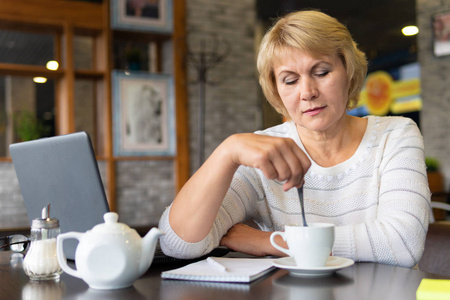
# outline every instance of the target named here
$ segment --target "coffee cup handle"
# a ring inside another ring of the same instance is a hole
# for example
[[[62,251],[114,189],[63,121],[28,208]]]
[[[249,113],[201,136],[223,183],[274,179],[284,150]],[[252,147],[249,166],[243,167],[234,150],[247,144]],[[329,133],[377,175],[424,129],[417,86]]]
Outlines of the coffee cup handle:
[[[289,250],[289,249],[279,246],[275,241],[275,237],[278,235],[282,237],[284,241],[285,239],[286,241],[285,237],[285,233],[283,232],[276,231],[271,234],[270,239],[271,244],[277,249],[290,256],[291,256]]]

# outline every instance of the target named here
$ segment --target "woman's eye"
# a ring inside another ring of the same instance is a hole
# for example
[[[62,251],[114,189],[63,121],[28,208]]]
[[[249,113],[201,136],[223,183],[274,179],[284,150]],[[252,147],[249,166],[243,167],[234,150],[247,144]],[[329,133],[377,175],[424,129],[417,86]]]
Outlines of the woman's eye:
[[[327,71],[321,71],[316,73],[316,76],[319,77],[324,77],[329,74],[330,71],[326,70]]]
[[[285,79],[284,82],[284,84],[288,85],[292,85],[296,83],[297,81],[297,79]]]

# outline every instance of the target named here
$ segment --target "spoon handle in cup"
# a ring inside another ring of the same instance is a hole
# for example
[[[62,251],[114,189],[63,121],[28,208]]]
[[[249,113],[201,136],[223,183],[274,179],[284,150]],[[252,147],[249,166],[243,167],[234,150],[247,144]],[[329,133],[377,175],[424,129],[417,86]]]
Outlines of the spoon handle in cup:
[[[297,189],[299,197],[300,204],[301,208],[302,217],[303,221],[303,226],[306,227],[308,226],[306,221],[304,208],[303,191],[303,184],[301,187]]]

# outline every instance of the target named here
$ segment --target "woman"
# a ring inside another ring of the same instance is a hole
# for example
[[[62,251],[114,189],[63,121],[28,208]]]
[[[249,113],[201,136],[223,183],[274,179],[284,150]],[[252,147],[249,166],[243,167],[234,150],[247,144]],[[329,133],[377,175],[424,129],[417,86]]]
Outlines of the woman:
[[[167,233],[161,240],[163,251],[170,256],[188,258],[197,257],[207,253],[220,244],[235,250],[255,255],[282,255],[269,243],[270,232],[283,230],[286,224],[301,224],[301,213],[296,188],[304,185],[305,210],[307,222],[327,222],[336,224],[333,255],[350,258],[356,261],[369,261],[411,267],[421,259],[428,225],[430,195],[426,174],[423,139],[415,123],[409,119],[398,117],[370,117],[360,118],[348,115],[346,111],[356,105],[367,72],[367,64],[364,54],[358,50],[347,29],[335,19],[316,11],[303,11],[290,14],[281,19],[266,33],[261,45],[257,64],[262,88],[267,99],[288,121],[283,124],[252,134],[235,134],[226,139],[184,186],[169,209],[164,212],[159,227]],[[259,229],[242,224],[247,220],[254,220]]]

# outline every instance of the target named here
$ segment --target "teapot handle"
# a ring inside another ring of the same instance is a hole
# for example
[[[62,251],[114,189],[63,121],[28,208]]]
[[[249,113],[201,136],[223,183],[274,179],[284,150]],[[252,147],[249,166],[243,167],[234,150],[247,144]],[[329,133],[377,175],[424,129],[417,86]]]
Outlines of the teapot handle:
[[[81,276],[78,271],[68,266],[66,256],[64,255],[63,246],[63,241],[66,239],[71,239],[69,238],[77,239],[79,242],[82,235],[83,237],[84,233],[74,232],[66,232],[68,233],[64,233],[57,236],[57,258],[60,265],[64,272],[75,277],[80,278],[81,278]]]

